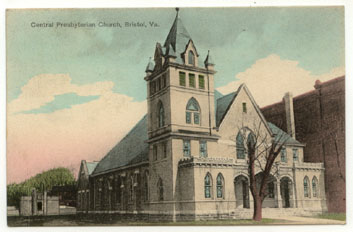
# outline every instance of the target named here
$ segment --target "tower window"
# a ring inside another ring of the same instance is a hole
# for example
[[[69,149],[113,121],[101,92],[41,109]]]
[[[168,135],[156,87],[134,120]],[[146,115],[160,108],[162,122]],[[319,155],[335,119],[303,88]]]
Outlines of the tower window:
[[[193,119],[193,123],[199,125],[200,125],[200,108],[198,103],[195,98],[191,98],[188,102],[187,104],[186,111],[186,122],[187,124],[191,124]]]
[[[293,151],[293,161],[298,161],[298,150],[296,149],[291,150]]]
[[[184,140],[183,143],[183,153],[184,157],[190,157],[191,153],[191,149],[190,140]]]
[[[182,86],[186,86],[186,83],[185,78],[186,80],[185,73],[184,72],[179,72],[179,85]]]
[[[162,88],[165,88],[166,86],[166,74],[163,74],[162,79]]]
[[[205,87],[204,76],[200,75],[199,76],[199,89],[205,89]]]
[[[154,145],[153,148],[153,159],[154,161],[157,160],[157,145]]]
[[[161,88],[161,78],[158,78],[156,82],[157,84],[156,90],[159,91]]]
[[[286,149],[284,148],[282,148],[281,153],[281,162],[287,163],[285,162],[287,162],[287,158]]]
[[[156,91],[156,84],[154,80],[152,83],[151,81],[151,95],[155,93]]]
[[[245,102],[242,103],[243,111],[245,113],[247,113],[247,106]]]
[[[188,53],[188,64],[195,66],[195,58],[194,53],[190,50]]]
[[[200,157],[207,157],[207,142],[205,141],[200,141]]]
[[[158,194],[158,199],[159,201],[163,201],[164,199],[164,191],[163,182],[161,178],[160,177],[157,184]]]
[[[158,113],[158,127],[163,127],[165,124],[165,117],[164,108],[162,102],[159,102]]]
[[[162,144],[163,148],[163,158],[166,158],[167,156],[167,142],[163,142]]]
[[[191,87],[195,88],[195,74],[189,73],[189,87]]]

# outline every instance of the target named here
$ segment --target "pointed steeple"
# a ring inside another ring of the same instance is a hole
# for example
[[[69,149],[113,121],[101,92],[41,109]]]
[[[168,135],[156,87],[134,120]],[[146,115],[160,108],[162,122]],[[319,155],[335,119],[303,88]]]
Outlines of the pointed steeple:
[[[208,49],[208,53],[206,58],[204,62],[206,68],[210,66],[214,66],[214,63],[212,57],[210,56],[210,52]]]
[[[154,68],[154,64],[151,57],[150,56],[148,64],[145,71],[146,73],[151,72],[153,72]]]
[[[175,52],[180,54],[184,50],[186,45],[189,41],[191,38],[189,34],[183,24],[179,15],[179,8],[176,8],[177,14],[176,12],[176,17],[173,24],[171,28],[164,44],[164,47],[169,48],[169,46],[171,46]]]

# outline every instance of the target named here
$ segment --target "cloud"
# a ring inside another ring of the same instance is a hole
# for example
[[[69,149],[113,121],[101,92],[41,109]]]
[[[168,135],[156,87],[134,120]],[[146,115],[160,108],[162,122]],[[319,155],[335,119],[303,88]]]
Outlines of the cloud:
[[[245,83],[251,92],[259,106],[265,106],[280,101],[286,92],[292,92],[294,96],[301,94],[314,89],[315,80],[325,81],[344,75],[345,71],[344,67],[333,68],[330,72],[320,75],[314,75],[309,71],[298,66],[298,61],[287,60],[281,59],[277,54],[272,54],[265,58],[257,60],[251,67],[243,72],[237,74],[234,81],[231,82],[224,86],[217,88],[222,94],[225,94],[236,91],[237,87],[242,83]]]
[[[92,160],[100,160],[147,112],[147,102],[134,102],[132,97],[112,92],[113,82],[99,82],[87,85],[76,85],[71,83],[71,79],[69,75],[42,74],[34,77],[23,87],[21,95],[16,99],[8,103],[7,118],[7,183],[21,181],[47,169],[60,166],[69,166],[77,173],[81,159]],[[100,96],[91,101],[60,108],[52,112],[39,113],[37,110],[35,114],[21,112],[34,110],[51,104],[58,95],[66,95],[73,94],[80,96]]]

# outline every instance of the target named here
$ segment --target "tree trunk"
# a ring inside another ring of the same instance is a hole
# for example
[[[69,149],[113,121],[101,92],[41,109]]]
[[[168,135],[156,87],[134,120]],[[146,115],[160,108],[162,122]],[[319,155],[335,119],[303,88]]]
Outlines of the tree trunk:
[[[254,199],[254,209],[253,220],[257,221],[261,221],[262,219],[262,201],[260,197],[256,197],[258,198]]]

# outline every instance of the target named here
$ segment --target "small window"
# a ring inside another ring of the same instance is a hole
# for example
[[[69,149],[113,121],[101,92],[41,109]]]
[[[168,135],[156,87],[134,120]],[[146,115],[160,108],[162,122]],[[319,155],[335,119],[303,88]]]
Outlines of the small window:
[[[131,203],[133,200],[134,191],[133,182],[133,176],[131,176],[130,179],[130,187],[129,185],[130,189],[129,187],[130,194],[129,192],[129,199]]]
[[[200,75],[199,76],[199,89],[205,89],[205,87],[204,76]]]
[[[239,132],[236,138],[236,147],[237,159],[245,159],[245,151],[243,135]]]
[[[164,126],[165,124],[165,117],[164,108],[162,102],[159,102],[158,119],[158,127],[160,128]]]
[[[194,124],[200,124],[200,116],[198,112],[195,112],[194,115]]]
[[[312,187],[313,197],[318,197],[318,193],[317,189],[318,181],[316,177],[314,175],[312,182]]]
[[[156,82],[157,87],[156,88],[156,89],[158,92],[161,88],[161,80],[159,77]]]
[[[186,122],[187,124],[191,124],[193,118],[193,123],[199,125],[200,125],[200,108],[198,103],[195,98],[191,98],[188,102],[186,108]]]
[[[286,150],[287,149],[283,148],[281,150],[281,162],[282,162],[286,163],[287,161],[287,157]]]
[[[179,82],[180,86],[186,86],[185,75],[185,73],[183,72],[179,72]]]
[[[217,198],[223,198],[223,189],[224,179],[221,173],[219,173],[217,177]]]
[[[166,158],[167,156],[167,142],[163,142],[162,144],[163,148],[163,158]]]
[[[188,53],[188,64],[193,65],[194,67],[195,63],[195,60],[194,53],[190,50]]]
[[[296,149],[291,150],[293,151],[293,161],[298,161],[298,150]]]
[[[191,87],[195,88],[195,74],[190,73],[189,76],[189,87]]]
[[[243,109],[243,113],[247,113],[247,106],[245,102],[243,102],[242,105]]]
[[[166,74],[163,74],[162,79],[162,88],[165,88],[166,86]]]
[[[211,198],[212,184],[212,178],[209,172],[205,177],[204,181],[205,193],[205,198]]]
[[[145,172],[144,188],[144,200],[147,201],[148,201],[149,197],[148,186],[148,177],[149,179],[148,171]]]
[[[151,95],[155,93],[156,91],[156,85],[155,81],[154,81],[150,83],[151,87],[150,89]]]
[[[161,178],[160,177],[157,184],[158,194],[158,199],[159,201],[163,201],[164,199],[164,191],[163,182]]]
[[[192,113],[187,111],[186,114],[186,122],[187,124],[191,124],[191,117]]]
[[[200,141],[200,157],[207,157],[207,142],[205,141]]]
[[[269,184],[268,182],[268,197],[270,198],[274,198],[274,182],[270,182]]]
[[[183,143],[183,151],[184,157],[190,157],[191,153],[190,155],[191,151],[190,140],[184,140]]]
[[[153,160],[156,161],[157,159],[157,145],[154,145],[153,148]]]
[[[304,197],[309,197],[309,178],[306,176],[303,181],[304,191]]]

